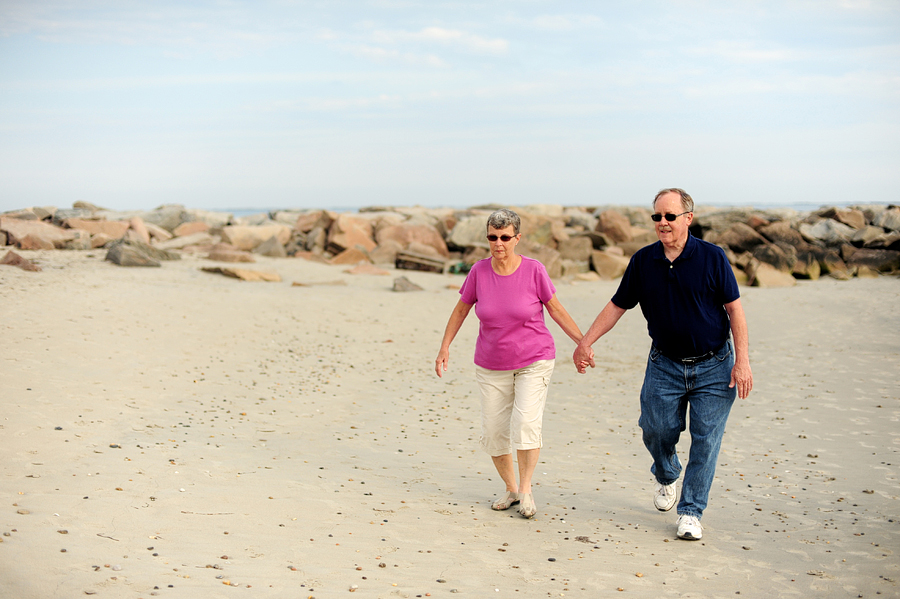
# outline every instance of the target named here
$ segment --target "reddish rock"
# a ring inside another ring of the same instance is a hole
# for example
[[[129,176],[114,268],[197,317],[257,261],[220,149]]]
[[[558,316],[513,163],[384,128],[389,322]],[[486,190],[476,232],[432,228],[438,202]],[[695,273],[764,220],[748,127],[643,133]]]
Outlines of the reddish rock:
[[[591,264],[592,268],[601,278],[609,280],[621,277],[624,273],[629,262],[628,258],[621,256],[609,251],[602,250],[593,252],[591,258]]]
[[[615,210],[606,210],[599,215],[595,231],[602,233],[609,239],[615,243],[628,242],[632,241],[631,224],[628,218]]]
[[[867,226],[866,218],[862,211],[854,209],[836,209],[833,218],[836,220],[857,230],[861,229]]]
[[[256,261],[253,254],[239,250],[228,244],[217,244],[210,249],[207,258],[214,261],[229,262],[235,263],[238,262],[244,262],[251,263]]]
[[[436,227],[426,224],[402,223],[383,227],[376,233],[375,240],[379,246],[390,240],[396,242],[406,249],[413,242],[432,247],[440,255],[444,257],[450,256],[447,245],[443,237]]]
[[[251,251],[266,241],[274,235],[282,245],[286,245],[290,240],[292,229],[287,225],[275,223],[267,225],[230,225],[222,228],[222,240],[241,250]]]
[[[389,271],[379,268],[372,264],[362,263],[364,264],[359,264],[352,268],[344,271],[346,273],[354,275],[377,275],[375,276],[390,275]]]
[[[359,246],[368,252],[374,249],[377,245],[373,237],[374,232],[371,221],[368,219],[344,213],[339,215],[332,225],[328,232],[326,250],[334,254],[338,254],[347,249]]]
[[[207,223],[200,221],[184,222],[177,226],[173,231],[174,236],[178,237],[191,235],[197,233],[208,232],[210,228]]]
[[[65,220],[65,225],[71,229],[78,229],[87,231],[92,235],[96,235],[102,233],[114,239],[118,239],[124,236],[131,224],[127,221],[119,221],[91,220],[79,218],[70,218]]]
[[[138,217],[133,217],[129,222],[130,230],[136,234],[138,240],[146,244],[150,244],[150,234],[142,218]]]
[[[40,272],[42,268],[30,260],[10,250],[4,256],[0,261],[0,265],[7,265],[17,267],[25,271]]]
[[[334,215],[324,210],[320,210],[299,215],[293,228],[296,231],[307,233],[317,228],[328,230],[331,226],[335,219]]]
[[[160,241],[165,241],[173,238],[173,234],[159,226],[145,221],[144,224],[148,232],[153,239]]]
[[[271,272],[259,271],[229,267],[204,267],[200,270],[216,274],[221,274],[229,277],[251,282],[279,282],[283,279],[277,273]]]
[[[8,244],[17,246],[23,249],[47,249],[62,248],[75,237],[71,231],[40,221],[23,220],[7,217],[0,217],[0,231],[7,233]]]
[[[343,251],[332,258],[329,262],[330,264],[341,265],[354,265],[363,262],[370,262],[367,252],[355,247],[353,247]]]

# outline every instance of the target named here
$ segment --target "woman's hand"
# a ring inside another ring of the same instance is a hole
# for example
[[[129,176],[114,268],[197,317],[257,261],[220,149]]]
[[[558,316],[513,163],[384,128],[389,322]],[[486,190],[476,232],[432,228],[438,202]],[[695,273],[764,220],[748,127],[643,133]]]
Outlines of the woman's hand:
[[[443,372],[446,372],[448,368],[449,358],[449,349],[445,348],[442,348],[439,353],[437,358],[435,361],[435,370],[438,377],[442,377]]]

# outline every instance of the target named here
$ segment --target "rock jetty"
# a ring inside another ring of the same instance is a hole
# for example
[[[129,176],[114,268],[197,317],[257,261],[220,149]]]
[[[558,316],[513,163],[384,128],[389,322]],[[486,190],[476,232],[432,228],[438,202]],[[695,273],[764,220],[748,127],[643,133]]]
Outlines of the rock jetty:
[[[280,210],[240,217],[225,213],[191,209],[178,205],[164,205],[149,211],[115,212],[78,201],[69,209],[34,207],[0,214],[0,245],[23,250],[106,250],[106,260],[122,266],[160,266],[163,261],[179,259],[183,253],[199,254],[214,262],[249,263],[258,255],[305,259],[341,265],[392,265],[397,268],[463,273],[476,261],[490,255],[484,229],[487,216],[499,206],[478,206],[465,209],[410,207],[368,207],[353,213],[320,209]],[[723,247],[741,284],[766,287],[792,285],[799,279],[816,279],[825,275],[838,279],[900,273],[900,205],[863,205],[844,208],[830,207],[804,213],[789,209],[697,208],[691,229],[692,235]],[[657,240],[648,208],[616,206],[592,207],[567,207],[556,205],[514,207],[523,220],[520,253],[541,260],[551,277],[583,280],[614,279],[622,275],[632,253]],[[15,252],[0,263],[20,266],[24,264]],[[228,272],[239,273],[245,269],[231,268]]]

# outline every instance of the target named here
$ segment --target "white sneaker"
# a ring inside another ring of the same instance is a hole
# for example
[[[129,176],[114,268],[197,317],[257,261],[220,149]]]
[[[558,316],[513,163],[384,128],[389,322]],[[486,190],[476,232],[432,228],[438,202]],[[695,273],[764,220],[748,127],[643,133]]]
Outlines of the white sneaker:
[[[699,519],[696,516],[684,514],[679,516],[677,523],[677,536],[682,539],[689,540],[698,540],[702,538],[702,526]]]
[[[657,509],[661,511],[668,511],[676,504],[677,500],[677,488],[676,490],[677,481],[667,485],[663,485],[657,481],[654,499],[654,504]]]

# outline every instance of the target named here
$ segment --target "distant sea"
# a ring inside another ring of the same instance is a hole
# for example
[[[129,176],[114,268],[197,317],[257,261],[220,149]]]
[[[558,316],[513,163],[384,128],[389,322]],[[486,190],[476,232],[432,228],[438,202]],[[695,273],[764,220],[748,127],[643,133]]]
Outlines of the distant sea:
[[[281,211],[295,211],[325,209],[338,213],[348,212],[354,213],[369,206],[345,207],[330,207],[318,206],[316,207],[286,207],[211,209],[211,211],[226,213],[238,217]],[[829,207],[844,207],[866,205],[866,203],[854,202],[837,202],[829,203],[807,202],[798,202],[789,204],[763,204],[753,205],[753,208],[761,210],[788,209],[795,210],[799,212],[810,212]],[[468,205],[461,206],[429,206],[424,208],[451,208],[461,210],[473,207]],[[715,205],[716,208],[726,209],[731,208],[744,208],[748,206],[736,205]],[[870,202],[869,205],[889,204],[886,202]],[[597,204],[597,206],[612,206],[618,204]]]

